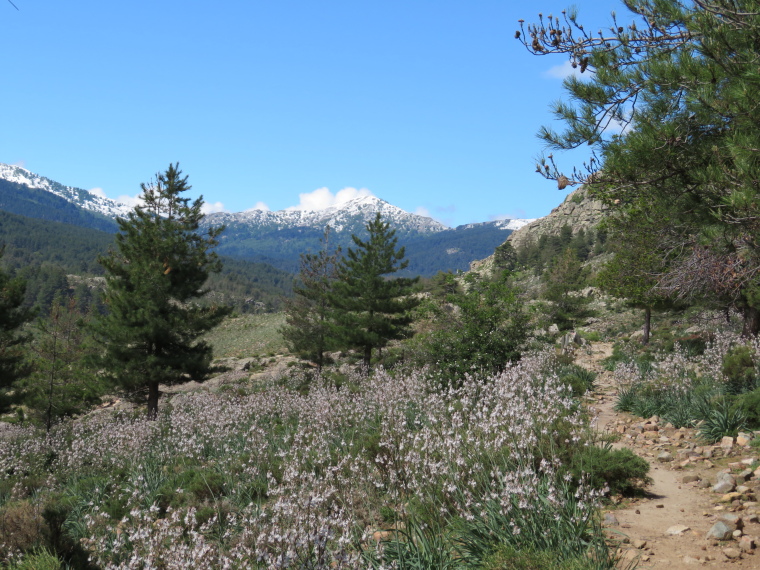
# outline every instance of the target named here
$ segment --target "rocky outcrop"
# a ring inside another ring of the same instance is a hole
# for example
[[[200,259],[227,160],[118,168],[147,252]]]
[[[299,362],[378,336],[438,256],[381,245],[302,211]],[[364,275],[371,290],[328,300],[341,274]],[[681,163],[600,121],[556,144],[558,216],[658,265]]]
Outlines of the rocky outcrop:
[[[536,241],[543,235],[559,235],[563,226],[568,225],[573,228],[573,235],[581,229],[586,231],[595,227],[604,216],[606,209],[602,202],[588,198],[585,188],[581,187],[567,195],[564,201],[548,215],[531,222],[510,234],[507,240],[516,249],[531,241]],[[488,274],[493,268],[493,256],[485,259],[472,262],[469,270]]]
[[[511,234],[508,239],[515,249],[532,240],[537,240],[543,235],[558,235],[564,225],[572,226],[574,235],[581,229],[588,230],[594,228],[601,220],[605,212],[605,208],[602,202],[588,198],[583,187],[567,195],[564,201],[549,214],[528,224]]]

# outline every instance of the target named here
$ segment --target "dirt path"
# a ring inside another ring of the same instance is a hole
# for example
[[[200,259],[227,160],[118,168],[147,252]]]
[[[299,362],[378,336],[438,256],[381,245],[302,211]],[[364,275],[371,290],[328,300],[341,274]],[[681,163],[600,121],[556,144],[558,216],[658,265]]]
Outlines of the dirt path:
[[[709,530],[723,517],[742,517],[743,533],[757,544],[760,531],[757,514],[759,510],[752,494],[756,489],[756,475],[751,482],[738,482],[750,487],[750,491],[733,502],[720,502],[724,495],[713,492],[706,482],[714,485],[719,472],[729,469],[735,474],[748,466],[740,460],[757,456],[756,449],[735,447],[727,452],[713,446],[705,447],[692,430],[678,430],[656,421],[651,422],[613,411],[617,390],[612,381],[612,374],[601,369],[600,361],[612,353],[612,343],[594,343],[590,348],[578,350],[575,363],[598,373],[594,406],[598,415],[597,429],[621,435],[615,447],[627,447],[648,461],[653,482],[648,488],[646,498],[623,502],[618,509],[608,510],[609,533],[622,541],[623,564],[636,559],[639,568],[667,568],[671,570],[690,569],[701,566],[715,568],[760,569],[760,553],[755,554],[749,538],[720,541],[706,537]],[[685,484],[684,477],[702,479]],[[669,453],[672,459],[668,460],[664,453]]]

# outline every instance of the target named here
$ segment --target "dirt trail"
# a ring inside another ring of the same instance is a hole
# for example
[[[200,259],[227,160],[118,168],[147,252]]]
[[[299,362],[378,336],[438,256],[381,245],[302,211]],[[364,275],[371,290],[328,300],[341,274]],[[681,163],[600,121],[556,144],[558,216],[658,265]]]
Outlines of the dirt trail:
[[[700,566],[714,568],[760,569],[760,555],[747,548],[746,539],[743,552],[738,540],[719,541],[705,538],[707,533],[720,517],[729,514],[742,516],[745,524],[743,532],[757,542],[760,531],[755,503],[720,503],[722,495],[699,487],[700,481],[683,483],[685,475],[696,475],[714,485],[719,471],[724,470],[729,462],[737,463],[743,458],[757,456],[756,450],[746,448],[733,450],[728,458],[692,459],[685,465],[683,451],[702,445],[692,430],[676,430],[663,425],[647,425],[644,420],[614,410],[617,390],[612,381],[612,374],[602,369],[600,361],[612,353],[612,343],[595,343],[589,347],[580,349],[576,356],[576,363],[598,373],[594,406],[598,415],[597,426],[601,431],[619,433],[622,437],[614,446],[629,448],[650,463],[650,472],[653,482],[647,489],[646,498],[623,502],[620,507],[608,511],[610,534],[622,540],[623,566],[633,559],[638,561],[637,568],[667,568],[671,570],[692,569]],[[656,458],[664,452],[670,452],[674,460],[662,462]],[[734,465],[734,474],[740,468]]]

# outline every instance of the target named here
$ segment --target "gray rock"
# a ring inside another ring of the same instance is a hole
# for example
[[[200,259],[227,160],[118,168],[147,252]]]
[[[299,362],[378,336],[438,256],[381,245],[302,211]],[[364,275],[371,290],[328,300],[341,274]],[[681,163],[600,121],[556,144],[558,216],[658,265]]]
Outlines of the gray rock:
[[[707,533],[706,536],[707,539],[728,540],[732,538],[732,534],[734,529],[724,522],[718,521],[713,525]]]
[[[734,513],[726,513],[720,516],[719,521],[724,522],[734,530],[743,528],[743,519],[741,516]]]
[[[683,484],[687,484],[689,483],[701,481],[701,477],[699,475],[695,474],[691,474],[683,476],[682,481]]]
[[[617,526],[620,524],[618,520],[613,513],[605,513],[603,520],[603,526]]]
[[[664,451],[657,456],[657,460],[664,463],[673,461],[673,456],[670,452]]]
[[[712,492],[720,494],[724,494],[732,492],[735,488],[735,484],[733,484],[727,481],[720,481],[712,487]]]

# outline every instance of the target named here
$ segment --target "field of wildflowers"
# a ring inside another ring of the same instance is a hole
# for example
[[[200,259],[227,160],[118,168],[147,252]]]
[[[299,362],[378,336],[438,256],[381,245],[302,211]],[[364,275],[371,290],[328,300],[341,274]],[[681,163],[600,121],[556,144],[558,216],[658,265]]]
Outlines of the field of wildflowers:
[[[676,343],[671,351],[662,350],[644,355],[618,354],[614,363],[614,376],[619,388],[617,410],[630,412],[641,417],[659,416],[676,427],[699,427],[701,436],[708,442],[715,442],[726,436],[736,436],[740,430],[760,429],[760,340],[756,338],[745,338],[730,330],[717,330],[696,351],[694,345]]]
[[[567,385],[560,382],[553,357],[546,353],[529,356],[492,378],[468,377],[460,387],[442,389],[425,370],[355,376],[338,388],[325,381],[313,380],[307,394],[287,387],[298,382],[273,382],[234,392],[181,394],[168,402],[155,422],[134,414],[101,412],[57,425],[48,435],[28,426],[3,430],[0,448],[0,561],[11,568],[55,568],[118,568],[502,568],[504,558],[552,559],[558,568],[612,568],[615,562],[601,532],[596,505],[604,489],[594,489],[568,471],[567,460],[593,442],[588,417]]]

